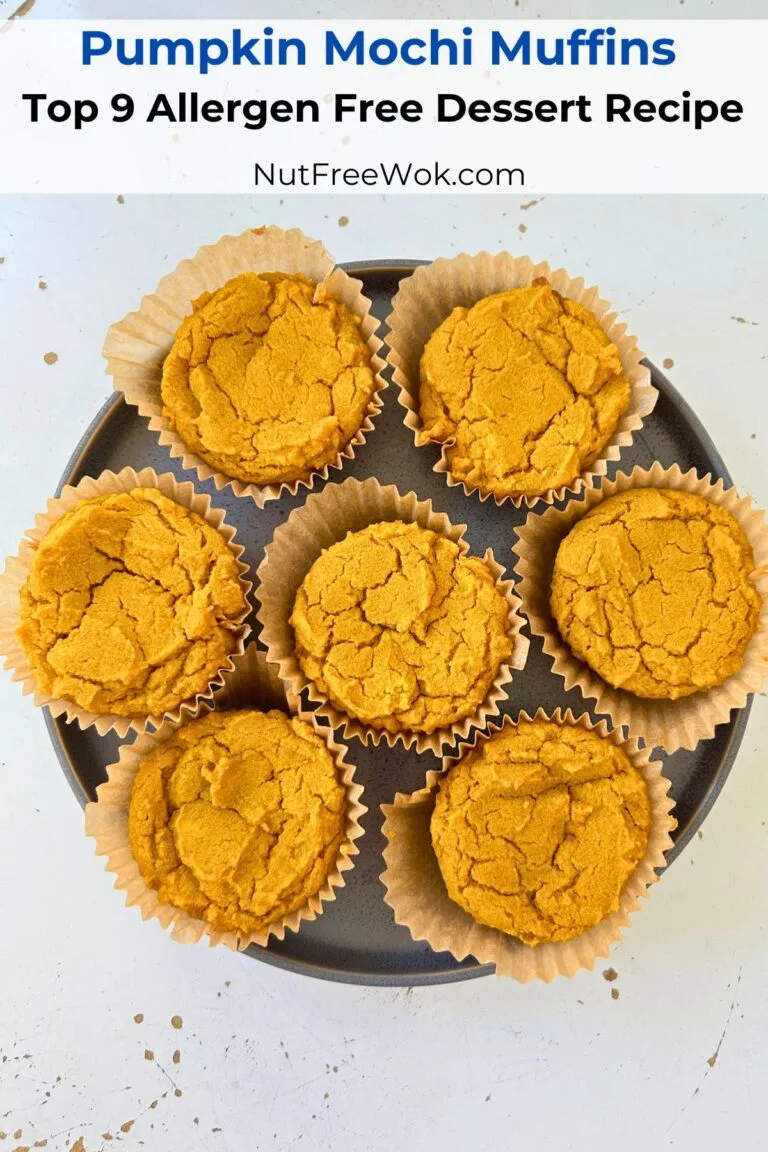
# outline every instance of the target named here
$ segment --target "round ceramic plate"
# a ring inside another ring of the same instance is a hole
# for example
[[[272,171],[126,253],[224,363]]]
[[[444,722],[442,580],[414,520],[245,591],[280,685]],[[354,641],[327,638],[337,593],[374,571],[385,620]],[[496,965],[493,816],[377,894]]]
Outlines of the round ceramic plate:
[[[265,948],[250,947],[248,956],[300,973],[338,981],[378,985],[421,985],[461,980],[489,974],[493,967],[469,960],[459,963],[448,953],[435,953],[424,943],[414,942],[406,929],[395,925],[379,879],[383,866],[380,803],[390,801],[396,791],[410,791],[422,785],[427,770],[439,766],[433,755],[364,745],[352,739],[349,758],[357,767],[367,809],[359,856],[343,890],[319,919]],[[457,523],[468,523],[467,537],[474,555],[492,546],[497,560],[512,569],[513,530],[527,512],[465,496],[459,487],[451,488],[431,470],[440,455],[437,447],[414,448],[394,386],[384,392],[384,406],[367,444],[334,480],[375,475],[383,484],[395,483],[403,494],[412,489]],[[235,526],[253,572],[276,528],[306,498],[307,492],[268,503],[261,511],[252,502],[198,481],[173,461],[137,412],[115,395],[103,406],[73,454],[62,477],[60,487],[106,469],[150,466],[159,472],[169,471],[207,491]],[[660,393],[657,406],[620,460],[623,471],[656,460],[730,480],[724,464],[702,424],[664,376],[651,364],[653,381]],[[748,716],[748,706],[717,729],[716,736],[695,749],[665,756],[664,773],[671,779],[678,827],[670,862],[678,855],[701,824],[722,787],[742,739]],[[117,758],[118,739],[51,719],[46,710],[46,722],[64,772],[81,804],[95,797],[95,787],[105,778],[104,767]],[[578,690],[566,693],[534,638],[525,672],[516,676],[503,712],[571,707],[576,714],[588,710]],[[363,281],[377,317],[385,320],[399,282],[420,262],[400,261],[346,264],[346,270]]]

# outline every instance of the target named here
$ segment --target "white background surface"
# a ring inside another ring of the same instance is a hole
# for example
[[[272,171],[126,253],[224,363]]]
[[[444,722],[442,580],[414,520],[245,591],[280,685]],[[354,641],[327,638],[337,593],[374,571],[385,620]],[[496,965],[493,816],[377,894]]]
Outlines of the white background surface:
[[[595,1148],[705,1150],[733,1145],[746,1152],[766,1147],[768,1024],[768,772],[768,707],[758,699],[733,773],[702,833],[662,880],[611,960],[620,978],[611,986],[596,971],[545,988],[486,979],[432,990],[368,990],[301,979],[221,950],[179,947],[124,906],[83,835],[81,814],[58,767],[40,715],[4,675],[0,679],[0,1100],[0,1152],[45,1141],[56,1152],[82,1138],[84,1149],[219,1150],[324,1149],[572,1152]],[[53,489],[74,444],[108,392],[99,352],[105,329],[184,256],[225,233],[270,221],[321,236],[338,259],[440,255],[469,249],[509,247],[586,275],[623,311],[652,360],[674,359],[669,375],[702,417],[740,484],[768,503],[766,376],[768,372],[768,200],[755,198],[550,198],[524,211],[516,198],[414,200],[289,198],[151,199],[0,198],[0,483],[0,554],[9,553]],[[628,4],[576,7],[580,15],[622,15]],[[678,4],[656,3],[649,12],[679,14]],[[118,6],[72,4],[79,15]],[[57,15],[64,5],[38,0],[44,15]],[[713,11],[704,0],[685,9],[701,16]],[[547,15],[573,15],[569,4],[552,5]],[[744,3],[730,14],[760,14]],[[59,353],[55,366],[42,361],[48,350]]]

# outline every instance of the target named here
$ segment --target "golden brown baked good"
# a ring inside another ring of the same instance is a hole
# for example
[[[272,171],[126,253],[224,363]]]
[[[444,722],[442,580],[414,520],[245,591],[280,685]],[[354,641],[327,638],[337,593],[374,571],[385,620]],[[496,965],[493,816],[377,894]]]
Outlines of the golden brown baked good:
[[[40,691],[94,713],[136,717],[158,716],[205,691],[237,646],[237,638],[247,607],[235,557],[221,534],[195,514],[150,487],[83,500],[52,525],[38,547],[26,582],[21,591],[19,635]]]
[[[604,500],[579,521],[559,545],[552,578],[551,603],[557,626],[572,652],[608,683],[641,697],[672,700],[720,685],[740,667],[747,646],[758,625],[762,598],[749,577],[755,565],[749,540],[732,514],[701,496],[680,490],[646,488],[627,491]]]
[[[345,793],[326,745],[305,721],[278,712],[238,711],[209,714],[184,726],[141,761],[132,789],[128,826],[130,846],[146,884],[157,891],[160,899],[211,925],[217,931],[247,935],[266,931],[270,924],[303,907],[323,885],[336,860],[344,838]]]
[[[622,749],[593,731],[536,719],[504,727],[467,754],[441,780],[431,820],[432,842],[449,897],[477,922],[515,936],[530,945],[573,939],[617,909],[623,888],[645,853],[652,821],[645,780]]]
[[[336,707],[368,725],[391,732],[414,731],[429,733],[477,713],[511,647],[507,604],[484,560],[463,556],[455,543],[416,524],[397,521],[370,525],[328,548],[312,565],[296,595],[291,624],[295,632],[297,658],[304,672]]]
[[[317,286],[305,276],[279,273],[244,273],[194,301],[192,314],[183,321],[164,364],[161,387],[165,416],[186,445],[216,470],[229,477],[261,485],[302,479],[333,462],[360,428],[376,385],[370,355],[357,317],[333,296],[317,294]]]
[[[597,459],[629,406],[630,384],[623,372],[618,350],[604,333],[596,317],[583,306],[558,294],[547,281],[540,279],[530,285],[485,297],[469,308],[456,307],[428,340],[421,359],[419,403],[422,426],[417,443],[443,442],[453,478],[499,497],[538,496],[572,482]]]

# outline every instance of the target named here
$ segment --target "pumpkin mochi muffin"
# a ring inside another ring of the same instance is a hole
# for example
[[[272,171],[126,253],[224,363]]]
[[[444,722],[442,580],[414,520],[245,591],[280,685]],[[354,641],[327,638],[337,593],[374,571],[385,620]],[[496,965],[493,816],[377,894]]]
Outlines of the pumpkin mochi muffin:
[[[205,691],[236,648],[247,606],[236,560],[223,536],[198,516],[150,487],[83,500],[53,524],[36,549],[27,581],[20,591],[20,625],[17,633],[27,655],[38,690],[54,698],[69,701],[92,713],[137,717],[158,716]]]
[[[482,299],[470,307],[456,307],[431,336],[421,357],[419,403],[422,426],[416,443],[443,442],[451,476],[496,497],[540,496],[555,488],[571,484],[595,461],[616,430],[630,402],[630,384],[623,371],[618,350],[605,333],[595,315],[581,305],[560,295],[541,277],[528,286],[512,289]]]
[[[306,479],[312,472],[332,463],[360,428],[376,386],[370,356],[358,317],[334,297],[317,292],[317,287],[308,277],[274,272],[237,275],[213,293],[205,293],[193,302],[193,313],[182,322],[163,367],[161,389],[165,416],[184,443],[210,466],[229,477],[261,485]]]
[[[141,761],[133,785],[128,818],[129,842],[143,879],[166,902],[222,932],[234,932],[244,937],[266,931],[269,925],[304,906],[323,885],[336,860],[345,835],[345,793],[328,747],[306,722],[277,711],[235,711],[210,714],[185,725]]]
[[[312,565],[296,595],[291,621],[295,634],[297,659],[305,674],[335,706],[371,727],[391,732],[414,731],[428,734],[478,712],[503,662],[511,653],[507,603],[495,584],[493,573],[482,559],[463,556],[457,544],[416,524],[397,521],[372,524],[328,548]]]
[[[646,851],[652,821],[646,783],[622,749],[595,732],[576,726],[536,720],[505,726],[467,754],[441,780],[431,820],[432,843],[449,897],[477,922],[514,936],[529,945],[566,941],[582,934],[618,908],[622,891]]]
[[[755,566],[749,540],[731,513],[699,495],[681,491],[648,488],[628,491],[604,500],[575,525],[560,544],[555,561],[551,592],[551,608],[561,634],[573,653],[612,686],[645,698],[673,700],[718,686],[740,668],[747,645],[758,626],[762,598],[749,577]]]

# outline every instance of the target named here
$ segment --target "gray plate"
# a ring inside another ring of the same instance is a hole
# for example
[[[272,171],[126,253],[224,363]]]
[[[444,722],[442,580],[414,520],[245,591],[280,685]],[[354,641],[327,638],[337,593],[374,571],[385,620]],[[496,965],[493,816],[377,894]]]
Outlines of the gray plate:
[[[457,981],[488,974],[493,967],[468,960],[460,964],[447,953],[436,954],[424,943],[414,943],[406,929],[395,926],[378,878],[383,866],[380,803],[389,801],[397,790],[410,791],[422,784],[427,770],[438,765],[433,755],[369,747],[352,740],[350,759],[357,764],[368,808],[360,855],[344,889],[318,920],[266,948],[250,947],[249,956],[304,974],[344,982],[378,985],[418,985]],[[436,447],[414,448],[394,388],[390,388],[370,439],[343,475],[370,476],[430,499],[456,523],[468,522],[468,540],[475,555],[491,545],[498,560],[512,567],[513,528],[523,520],[525,512],[467,497],[430,470],[440,455]],[[657,407],[620,461],[624,469],[658,460],[730,480],[727,469],[700,421],[661,373],[651,365],[653,380],[660,393]],[[692,752],[680,751],[665,757],[665,771],[672,783],[678,826],[671,861],[682,851],[712,806],[731,767],[744,733],[749,705]],[[62,477],[61,486],[108,469],[151,466],[160,472],[171,470],[181,479],[190,478],[158,443],[136,411],[114,396],[105,404],[79,444]],[[65,775],[81,804],[95,795],[95,786],[105,778],[104,767],[117,758],[118,739],[51,719],[46,710],[46,722]],[[248,562],[254,571],[276,527],[305,499],[306,493],[268,503],[263,511],[226,491],[217,493],[211,483],[198,483],[236,526]],[[587,710],[579,691],[565,692],[534,637],[525,672],[515,678],[504,712],[570,706],[577,715]],[[346,270],[363,280],[377,317],[385,319],[400,278],[408,275],[419,261],[345,264]]]

